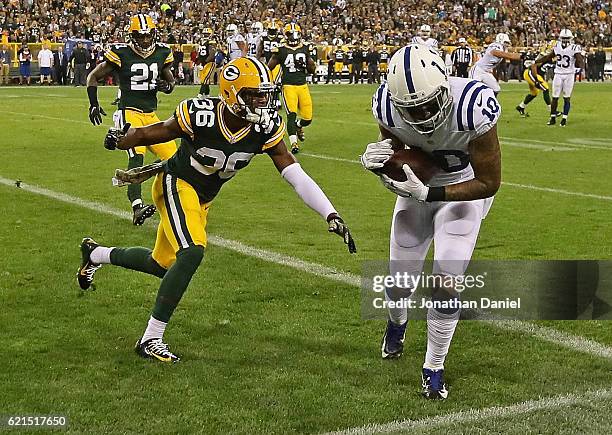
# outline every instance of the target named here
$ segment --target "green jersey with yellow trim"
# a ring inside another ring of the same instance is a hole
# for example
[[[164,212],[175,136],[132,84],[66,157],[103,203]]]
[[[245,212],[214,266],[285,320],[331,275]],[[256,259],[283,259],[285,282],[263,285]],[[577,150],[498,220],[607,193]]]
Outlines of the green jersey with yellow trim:
[[[168,172],[188,182],[197,192],[202,202],[210,202],[215,198],[224,183],[230,179],[241,169],[247,166],[256,154],[260,154],[281,142],[285,131],[285,123],[277,112],[266,129],[256,124],[250,124],[236,132],[231,132],[224,121],[224,112],[225,104],[218,98],[196,99],[183,100],[177,107],[174,116],[184,134],[176,154],[167,161]]]
[[[157,108],[156,84],[163,68],[174,61],[173,54],[171,48],[165,44],[157,43],[152,54],[145,58],[138,54],[127,44],[114,44],[104,55],[106,61],[113,65],[117,71],[119,78],[119,85],[121,92],[121,96],[119,104],[119,109],[127,109],[131,108],[146,112],[154,112]]]
[[[292,47],[285,44],[278,47],[274,52],[278,56],[282,71],[282,84],[287,85],[301,85],[306,84],[306,79],[307,73],[306,69],[308,61],[310,58],[309,48],[302,44]]]

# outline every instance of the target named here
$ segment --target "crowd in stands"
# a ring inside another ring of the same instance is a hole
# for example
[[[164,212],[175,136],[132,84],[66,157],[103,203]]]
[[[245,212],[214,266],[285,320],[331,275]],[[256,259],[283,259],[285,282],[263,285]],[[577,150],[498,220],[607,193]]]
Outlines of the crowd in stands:
[[[577,42],[585,46],[612,46],[612,26],[611,5],[609,0],[500,0],[490,1],[468,0],[405,0],[400,2],[393,0],[245,0],[241,2],[233,0],[187,0],[182,2],[166,0],[127,1],[123,0],[3,0],[0,12],[0,33],[4,33],[9,42],[40,42],[44,40],[60,42],[68,38],[83,38],[103,43],[120,41],[129,16],[138,12],[150,14],[158,23],[162,40],[168,43],[198,43],[201,29],[211,27],[218,33],[230,23],[244,24],[246,20],[262,22],[271,15],[284,22],[297,21],[313,42],[320,43],[340,39],[345,43],[355,41],[398,46],[408,42],[422,23],[432,25],[433,36],[443,44],[452,44],[460,37],[466,37],[473,46],[487,44],[498,31],[507,31],[516,46],[530,46],[553,39],[561,28],[568,27],[575,33]]]

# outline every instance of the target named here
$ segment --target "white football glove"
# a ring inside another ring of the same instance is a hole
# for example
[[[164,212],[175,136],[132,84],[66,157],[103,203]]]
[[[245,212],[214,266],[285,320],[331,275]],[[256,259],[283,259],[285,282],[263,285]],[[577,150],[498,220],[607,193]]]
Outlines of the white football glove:
[[[392,139],[386,139],[381,141],[368,144],[364,153],[361,157],[361,163],[365,169],[370,170],[381,169],[393,154],[392,143]]]
[[[404,197],[411,197],[421,202],[425,201],[428,195],[429,187],[425,186],[412,170],[408,164],[404,164],[402,168],[407,178],[407,181],[397,181],[392,179],[385,174],[381,174],[380,177],[382,182],[385,187],[398,195]]]

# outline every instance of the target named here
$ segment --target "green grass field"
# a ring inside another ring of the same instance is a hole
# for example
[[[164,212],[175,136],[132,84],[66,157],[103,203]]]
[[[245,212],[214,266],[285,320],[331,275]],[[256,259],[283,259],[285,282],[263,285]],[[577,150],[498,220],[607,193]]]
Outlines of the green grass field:
[[[85,88],[0,88],[0,197],[0,247],[0,325],[5,363],[0,371],[0,415],[66,415],[73,433],[317,433],[372,425],[371,431],[446,433],[610,433],[612,429],[612,324],[604,321],[540,322],[536,326],[503,326],[473,321],[460,322],[445,368],[451,394],[446,402],[425,402],[419,395],[420,373],[426,342],[424,321],[410,323],[403,359],[389,363],[380,359],[379,345],[384,322],[360,320],[360,290],[342,277],[358,277],[364,261],[386,259],[394,196],[357,163],[358,155],[378,133],[369,108],[374,86],[311,86],[316,113],[299,161],[330,197],[351,228],[360,252],[351,257],[340,241],[279,176],[268,158],[262,155],[224,187],[209,213],[208,231],[214,242],[167,329],[166,339],[183,360],[171,367],[137,358],[131,348],[144,329],[159,283],[152,277],[108,266],[96,273],[97,291],[82,294],[75,282],[80,240],[85,234],[111,246],[154,245],[155,224],[137,228],[116,211],[129,211],[125,190],[111,187],[113,170],[127,165],[125,153],[105,151],[101,142],[111,119],[113,88],[100,88],[100,99],[108,114],[104,126],[92,127],[88,120]],[[609,165],[612,149],[607,108],[612,106],[612,84],[576,84],[568,127],[546,127],[546,107],[540,97],[528,107],[531,117],[522,120],[513,109],[526,93],[526,84],[505,84],[500,96],[503,112],[498,131],[502,139],[504,183],[483,226],[474,255],[475,259],[612,259]],[[197,93],[196,87],[179,87],[172,95],[163,97],[157,114],[168,117],[178,102]],[[326,266],[346,274],[331,279],[311,264],[295,268],[295,259]],[[23,180],[22,189],[14,187],[13,180]],[[384,424],[409,419],[392,427]]]

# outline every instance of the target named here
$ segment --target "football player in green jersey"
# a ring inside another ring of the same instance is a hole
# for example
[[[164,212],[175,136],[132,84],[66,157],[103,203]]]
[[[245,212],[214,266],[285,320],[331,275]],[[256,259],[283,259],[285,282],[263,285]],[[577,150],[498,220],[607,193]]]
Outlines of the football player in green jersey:
[[[104,141],[107,149],[127,149],[182,138],[178,152],[159,168],[153,186],[153,197],[161,217],[154,249],[136,248],[112,248],[101,246],[90,238],[85,238],[81,244],[82,260],[78,275],[79,286],[86,290],[91,284],[96,270],[103,264],[111,264],[157,276],[162,279],[156,301],[145,332],[136,344],[136,351],[140,356],[164,362],[175,362],[180,360],[163,341],[163,334],[170,318],[203,258],[207,242],[206,227],[208,210],[222,186],[249,164],[256,154],[267,154],[283,178],[290,183],[304,202],[327,221],[328,230],[341,236],[352,254],[357,251],[349,230],[319,186],[310,178],[288,151],[284,142],[284,123],[277,110],[277,88],[272,79],[272,74],[265,64],[253,57],[241,57],[229,62],[220,73],[219,98],[185,100],[178,105],[173,117],[163,122],[141,128],[110,129]]]
[[[210,96],[210,86],[214,73],[215,67],[216,41],[212,38],[213,34],[213,30],[210,28],[205,28],[203,32],[203,38],[201,43],[198,48],[198,52],[197,61],[202,67],[199,73],[199,76],[201,84],[199,91],[198,98],[204,98]]]
[[[312,101],[306,81],[307,73],[313,74],[316,68],[315,61],[311,58],[309,47],[301,43],[301,27],[293,22],[285,26],[284,32],[286,43],[273,50],[273,54],[268,63],[268,67],[272,70],[279,64],[282,70],[281,80],[283,101],[287,112],[287,129],[292,153],[297,154],[299,150],[298,140],[305,141],[303,128],[311,123],[313,118],[313,108]],[[301,118],[297,120],[298,110]]]
[[[97,83],[115,70],[118,74],[120,94],[118,109],[113,116],[116,127],[120,128],[127,123],[135,127],[154,124],[160,121],[155,112],[157,105],[157,92],[171,93],[174,87],[174,79],[171,69],[174,60],[171,48],[164,44],[156,42],[156,26],[150,16],[141,14],[131,17],[129,28],[129,44],[114,44],[105,54],[105,61],[99,64],[89,75],[87,81],[87,90],[90,103],[89,114],[90,121],[96,126],[102,123],[102,115],[106,115],[99,104],[97,96]],[[168,160],[176,151],[175,141],[168,141],[128,150],[128,169],[142,166],[147,148],[162,160]],[[133,225],[142,225],[144,221],[155,213],[155,206],[143,204],[140,184],[128,185],[128,197],[133,207]]]

